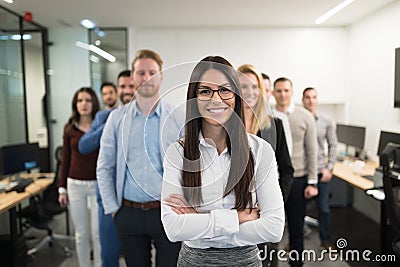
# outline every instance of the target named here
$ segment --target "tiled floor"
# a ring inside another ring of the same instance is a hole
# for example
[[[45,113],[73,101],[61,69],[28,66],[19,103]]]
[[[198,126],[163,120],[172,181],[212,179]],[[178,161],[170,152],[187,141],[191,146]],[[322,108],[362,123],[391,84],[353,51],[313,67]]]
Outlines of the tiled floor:
[[[379,251],[379,226],[368,219],[351,208],[338,208],[332,210],[332,221],[333,225],[332,234],[332,239],[335,243],[339,238],[345,239],[347,243],[347,248],[354,249],[363,250],[367,248],[371,250],[375,256]],[[63,246],[67,245],[73,252],[71,257],[65,257],[63,249],[58,246],[50,247],[46,246],[41,250],[36,253],[28,263],[28,267],[41,267],[45,266],[74,267],[78,266],[74,245],[73,241],[62,241],[58,242]],[[330,259],[326,253],[323,261],[314,260],[305,262],[305,267],[324,266],[328,267],[367,266],[380,266],[377,262],[354,261],[348,262],[338,259]],[[317,229],[311,226],[311,232],[305,240],[305,250],[314,251],[317,257],[321,254],[320,245]],[[64,233],[65,230],[64,219],[61,214],[58,218],[57,216],[52,224],[56,233]],[[287,243],[287,230],[284,237],[279,245],[279,249],[283,249]],[[31,231],[26,235],[44,235],[44,232]],[[284,267],[289,266],[287,262],[279,261],[279,267]],[[123,259],[121,259],[121,266],[125,266]]]

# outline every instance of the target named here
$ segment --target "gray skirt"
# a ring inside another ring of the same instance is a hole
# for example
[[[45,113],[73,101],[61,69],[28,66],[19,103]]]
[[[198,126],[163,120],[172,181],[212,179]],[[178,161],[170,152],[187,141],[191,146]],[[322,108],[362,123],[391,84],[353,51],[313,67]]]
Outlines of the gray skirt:
[[[183,243],[179,255],[177,267],[186,267],[191,266],[208,267],[221,266],[231,267],[236,266],[245,267],[258,267],[262,266],[262,264],[259,255],[258,256],[259,251],[256,245],[252,246],[239,247],[229,248],[210,248],[204,249],[192,248]]]

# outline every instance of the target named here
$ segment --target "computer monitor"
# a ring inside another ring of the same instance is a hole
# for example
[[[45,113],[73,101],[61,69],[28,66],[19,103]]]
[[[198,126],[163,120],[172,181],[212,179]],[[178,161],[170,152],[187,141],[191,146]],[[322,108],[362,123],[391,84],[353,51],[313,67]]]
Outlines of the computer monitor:
[[[6,175],[28,170],[39,167],[40,157],[40,151],[38,143],[33,143],[29,144],[23,144],[2,146],[0,149],[0,175]]]
[[[345,145],[354,147],[359,150],[361,150],[364,148],[365,136],[366,128],[364,127],[350,125],[338,124],[336,125],[336,129],[337,137],[339,142],[345,144]]]
[[[391,142],[396,144],[400,144],[400,133],[395,133],[391,132],[381,131],[380,134],[378,149],[377,154],[378,156],[386,146],[388,142]]]

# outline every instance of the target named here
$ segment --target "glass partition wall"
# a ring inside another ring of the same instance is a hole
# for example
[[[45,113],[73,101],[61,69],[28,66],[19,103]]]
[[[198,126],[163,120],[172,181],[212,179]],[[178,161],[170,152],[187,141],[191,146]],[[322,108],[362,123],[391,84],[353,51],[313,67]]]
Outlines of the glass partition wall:
[[[0,132],[0,146],[5,144],[22,143],[27,142],[25,98],[23,81],[22,50],[21,41],[16,40],[21,37],[20,32],[20,18],[0,8],[0,17],[3,17],[0,21],[0,108],[0,125],[2,125]]]
[[[91,51],[89,56],[91,72],[91,83],[94,90],[101,96],[100,89],[101,84],[106,81],[116,83],[117,77],[120,72],[126,69],[130,69],[127,65],[127,32],[126,28],[97,28],[95,29],[89,30],[89,43],[94,45],[103,51],[106,52],[105,57],[98,53]]]
[[[46,96],[48,85],[47,77],[45,71],[47,68],[47,29],[33,22],[24,21],[23,17],[1,6],[0,7],[0,126],[0,146],[13,144],[30,143],[38,142],[41,149],[43,161],[41,164],[42,170],[49,171],[49,165],[48,132],[47,105]]]

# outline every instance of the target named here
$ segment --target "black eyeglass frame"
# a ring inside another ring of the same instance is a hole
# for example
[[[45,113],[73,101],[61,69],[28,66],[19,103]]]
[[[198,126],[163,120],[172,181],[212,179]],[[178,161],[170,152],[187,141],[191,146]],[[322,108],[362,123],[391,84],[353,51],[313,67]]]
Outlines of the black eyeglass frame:
[[[214,95],[215,92],[217,92],[219,96],[222,100],[228,100],[232,99],[235,95],[234,91],[231,90],[225,87],[221,87],[215,90],[208,88],[200,88],[196,89],[196,97],[201,101],[208,101],[212,99]],[[201,90],[208,90],[212,91],[212,93],[210,97],[206,99],[202,98],[204,99],[199,98],[199,91]],[[225,89],[229,90],[232,94],[232,96],[228,98],[222,97],[220,91],[224,89]]]

